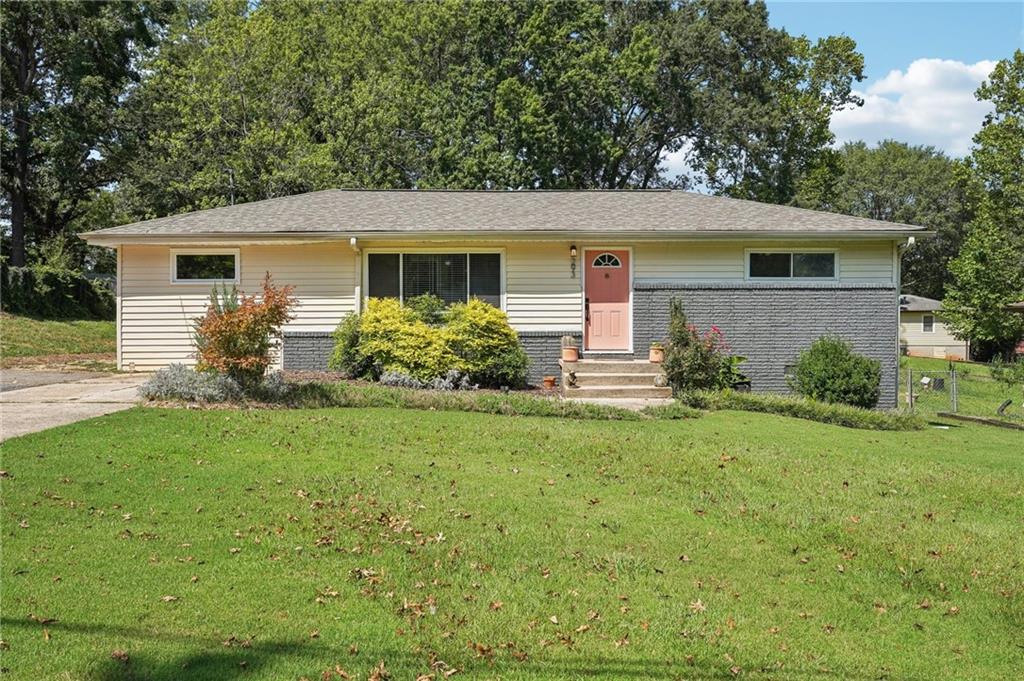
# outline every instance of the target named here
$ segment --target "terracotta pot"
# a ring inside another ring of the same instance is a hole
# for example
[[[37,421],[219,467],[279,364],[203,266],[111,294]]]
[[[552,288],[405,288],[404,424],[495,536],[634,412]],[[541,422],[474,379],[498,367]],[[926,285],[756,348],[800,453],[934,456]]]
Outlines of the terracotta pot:
[[[665,355],[665,350],[661,347],[651,347],[649,351],[649,361],[652,363],[663,363]]]
[[[554,389],[556,385],[556,376],[543,376],[543,384],[545,389]]]
[[[579,356],[578,347],[563,347],[561,351],[561,357],[563,361],[570,362],[574,362],[578,361]]]

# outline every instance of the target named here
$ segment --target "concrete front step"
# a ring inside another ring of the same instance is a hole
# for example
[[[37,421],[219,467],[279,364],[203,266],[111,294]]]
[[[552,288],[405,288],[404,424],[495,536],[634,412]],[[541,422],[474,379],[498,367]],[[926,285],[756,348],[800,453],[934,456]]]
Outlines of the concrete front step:
[[[579,371],[575,372],[576,385],[582,387],[623,386],[654,387],[658,374],[650,373],[594,373]],[[563,373],[563,384],[569,385],[568,373]]]
[[[584,359],[576,362],[560,362],[564,373],[570,371],[575,371],[579,373],[650,374],[662,374],[662,365],[649,362],[645,360],[588,360]]]
[[[589,387],[564,388],[563,395],[567,398],[634,399],[649,398],[670,398],[672,394],[669,387],[651,387],[631,386],[599,387],[591,386]]]

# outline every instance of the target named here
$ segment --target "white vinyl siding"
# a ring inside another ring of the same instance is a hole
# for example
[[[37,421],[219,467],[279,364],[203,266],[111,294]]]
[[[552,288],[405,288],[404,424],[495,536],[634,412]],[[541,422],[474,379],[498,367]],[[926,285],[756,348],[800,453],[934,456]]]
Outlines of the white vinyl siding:
[[[169,246],[122,246],[121,317],[120,339],[122,369],[146,370],[160,368],[171,363],[194,364],[193,320],[205,312],[212,284],[171,283],[171,263]],[[239,246],[240,281],[239,288],[246,293],[257,293],[265,273],[269,271],[278,285],[293,284],[298,302],[286,330],[305,331],[333,330],[344,314],[355,308],[355,255],[346,243],[328,244]]]
[[[907,353],[914,356],[935,357],[946,357],[967,358],[967,345],[965,341],[959,340],[954,336],[941,317],[933,312],[909,311],[902,311],[900,315],[900,343]],[[927,331],[923,320],[928,316],[933,317],[933,331]]]

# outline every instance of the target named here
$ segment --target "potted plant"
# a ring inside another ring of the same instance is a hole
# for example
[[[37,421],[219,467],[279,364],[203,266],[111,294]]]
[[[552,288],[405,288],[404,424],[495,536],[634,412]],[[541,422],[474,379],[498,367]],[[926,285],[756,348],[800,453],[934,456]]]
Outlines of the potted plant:
[[[543,376],[543,385],[545,389],[550,390],[554,389],[556,386],[556,377],[551,375]]]
[[[567,335],[562,337],[561,342],[561,359],[565,362],[577,362],[579,358],[579,351],[576,339],[573,336]]]
[[[651,343],[649,351],[649,361],[652,363],[662,363],[665,358],[665,350],[663,344],[657,341]]]

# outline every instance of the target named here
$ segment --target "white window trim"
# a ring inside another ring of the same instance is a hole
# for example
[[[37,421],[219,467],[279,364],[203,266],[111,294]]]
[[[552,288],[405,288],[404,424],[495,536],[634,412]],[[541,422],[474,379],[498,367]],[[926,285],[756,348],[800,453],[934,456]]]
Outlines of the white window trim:
[[[206,285],[224,283],[240,284],[241,274],[240,249],[236,248],[190,248],[186,249],[170,249],[170,283],[181,285]],[[231,279],[177,279],[177,255],[233,255],[235,265],[235,277]]]
[[[922,314],[921,322],[922,326],[922,333],[936,333],[936,318],[934,314]],[[925,319],[931,317],[932,322],[930,331],[927,329],[925,323]]]
[[[499,271],[500,309],[506,312],[506,253],[503,247],[492,248],[480,247],[474,248],[412,247],[410,248],[363,248],[362,253],[362,290],[366,292],[364,299],[369,298],[369,273],[368,256],[372,254],[462,254],[468,255],[475,254],[499,254]],[[404,301],[403,258],[399,257],[399,300]],[[470,266],[467,258],[467,297],[469,294],[469,288]]]
[[[595,246],[583,244],[582,248],[583,262],[587,263],[587,251],[599,254],[604,251],[628,251],[629,308],[628,321],[629,344],[627,350],[596,350],[591,352],[602,355],[613,355],[617,354],[630,355],[634,353],[633,321],[634,313],[634,289],[635,281],[634,276],[635,256],[633,246]],[[586,269],[584,265],[580,280],[581,285],[580,306],[581,334],[585,340],[586,332]],[[584,352],[589,351],[585,346]]]
[[[786,248],[744,248],[744,277],[745,281],[768,282],[834,282],[840,280],[840,260],[839,249],[834,248],[794,247]],[[786,253],[790,254],[807,253],[831,253],[834,257],[834,266],[833,277],[755,277],[750,274],[750,256],[754,253]]]

